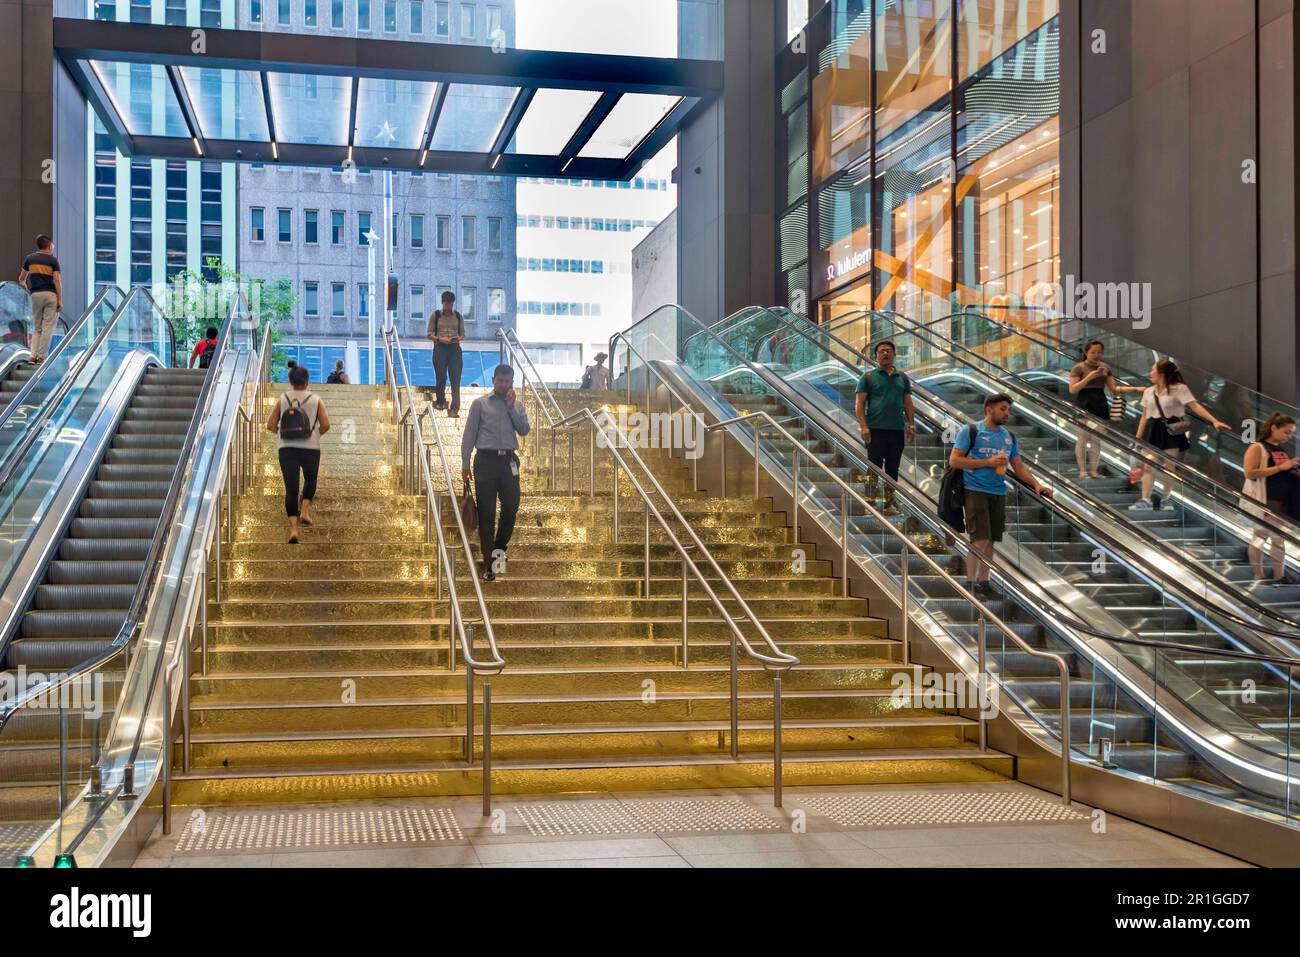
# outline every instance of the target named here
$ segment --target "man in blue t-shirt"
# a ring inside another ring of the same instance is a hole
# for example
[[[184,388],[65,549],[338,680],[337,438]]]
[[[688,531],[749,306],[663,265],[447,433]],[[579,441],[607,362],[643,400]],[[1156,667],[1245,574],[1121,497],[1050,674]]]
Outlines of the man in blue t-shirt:
[[[984,416],[972,438],[970,427],[963,428],[957,436],[948,466],[965,470],[965,520],[971,539],[971,550],[967,557],[967,588],[983,597],[992,597],[994,592],[987,580],[996,542],[1001,541],[1005,527],[1005,501],[1008,488],[1005,474],[1009,467],[1014,475],[1041,496],[1050,497],[1052,490],[1036,481],[1022,461],[1017,439],[1005,426],[1011,415],[1012,398],[1005,394],[994,394],[985,398]]]

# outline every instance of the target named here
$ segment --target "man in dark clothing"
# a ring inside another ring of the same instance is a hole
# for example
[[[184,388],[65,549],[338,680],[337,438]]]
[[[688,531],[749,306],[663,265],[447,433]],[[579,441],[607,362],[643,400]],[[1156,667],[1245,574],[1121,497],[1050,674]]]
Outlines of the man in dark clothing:
[[[449,290],[442,292],[441,309],[430,316],[427,331],[427,338],[434,341],[433,362],[436,374],[436,396],[435,409],[446,410],[445,388],[449,376],[451,381],[452,400],[448,417],[458,417],[460,404],[460,388],[463,365],[462,349],[460,344],[465,338],[464,320],[460,313],[454,309],[455,295]]]
[[[914,412],[910,379],[895,367],[896,348],[892,342],[884,341],[876,344],[875,353],[878,368],[866,371],[859,381],[856,392],[856,413],[862,437],[868,449],[868,458],[871,463],[883,469],[891,479],[897,480],[901,460],[906,443],[915,440]],[[892,485],[886,494],[887,503],[892,505]]]
[[[517,453],[518,437],[529,434],[530,425],[522,402],[517,402],[513,385],[513,368],[503,364],[496,368],[493,379],[493,391],[476,399],[471,405],[462,441],[463,482],[468,486],[471,476],[471,452],[474,456],[473,473],[479,516],[484,580],[491,581],[504,570],[507,550],[521,500],[520,465]],[[496,523],[496,506],[498,497],[501,503],[500,523]]]
[[[39,365],[46,357],[62,304],[62,288],[59,262],[54,255],[54,244],[48,235],[42,234],[36,238],[36,251],[28,255],[23,261],[18,281],[26,286],[31,296],[32,321],[33,325],[32,362]]]

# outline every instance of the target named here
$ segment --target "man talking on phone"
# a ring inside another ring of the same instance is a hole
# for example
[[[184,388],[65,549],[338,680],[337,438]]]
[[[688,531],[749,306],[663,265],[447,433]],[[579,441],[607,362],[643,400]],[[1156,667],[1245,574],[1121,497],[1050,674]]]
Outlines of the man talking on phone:
[[[471,404],[462,441],[463,480],[468,485],[471,478],[471,454],[473,454],[473,478],[478,510],[484,581],[491,581],[505,571],[506,553],[514,528],[521,498],[519,447],[518,437],[529,434],[530,426],[526,413],[513,388],[513,368],[504,364],[496,366],[493,378],[493,391],[474,400]],[[501,506],[500,522],[495,516],[498,498]]]

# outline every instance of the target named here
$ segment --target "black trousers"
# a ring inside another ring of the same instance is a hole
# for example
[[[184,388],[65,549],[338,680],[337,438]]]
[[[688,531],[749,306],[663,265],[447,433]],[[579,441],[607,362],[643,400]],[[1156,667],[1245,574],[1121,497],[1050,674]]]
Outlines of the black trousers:
[[[439,406],[445,404],[445,388],[449,377],[450,379],[452,398],[450,410],[454,412],[460,409],[460,387],[463,369],[463,355],[460,343],[443,343],[439,342],[434,345],[433,362],[436,376],[435,385],[436,402]]]
[[[495,551],[506,552],[512,536],[521,499],[520,477],[514,474],[510,465],[519,463],[515,453],[499,455],[494,451],[476,451],[474,462],[475,493],[479,514],[479,531],[484,562],[490,565]],[[498,500],[501,512],[499,522],[496,515]]]
[[[868,444],[868,458],[871,463],[883,469],[890,478],[897,479],[900,465],[905,446],[905,431],[896,429],[871,429],[871,441]]]
[[[290,517],[297,517],[300,512],[300,500],[314,500],[315,496],[320,459],[320,450],[299,448],[279,448],[279,460],[285,487],[285,502],[286,514]],[[300,470],[303,478],[301,498],[299,496],[299,476]]]

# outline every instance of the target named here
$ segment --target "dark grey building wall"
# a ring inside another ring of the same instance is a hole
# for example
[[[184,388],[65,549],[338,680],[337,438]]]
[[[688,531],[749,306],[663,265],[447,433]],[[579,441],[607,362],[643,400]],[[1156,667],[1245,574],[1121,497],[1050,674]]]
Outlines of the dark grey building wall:
[[[716,4],[724,67],[724,95],[680,133],[679,142],[678,250],[681,304],[703,321],[712,322],[744,306],[776,302],[775,241],[775,89],[774,84],[776,20],[775,4],[764,2],[732,2]],[[681,56],[706,55],[706,51],[693,52],[683,18]],[[697,17],[709,11],[707,4],[695,4]]]
[[[41,233],[53,234],[63,273],[65,310],[75,314],[85,302],[87,256],[85,231],[86,211],[85,102],[53,57],[52,20],[56,7],[62,16],[75,13],[61,0],[0,0],[0,211],[0,278],[15,278],[24,255],[32,249],[34,238]]]
[[[1258,23],[1255,0],[1065,0],[1062,5],[1062,271],[1089,282],[1150,282],[1154,305],[1150,329],[1116,325],[1114,331],[1291,402],[1297,401],[1297,364],[1295,276],[1295,0],[1259,0]],[[1244,162],[1256,162],[1258,183],[1243,183]],[[1104,31],[1105,53],[1092,50],[1098,30]]]

